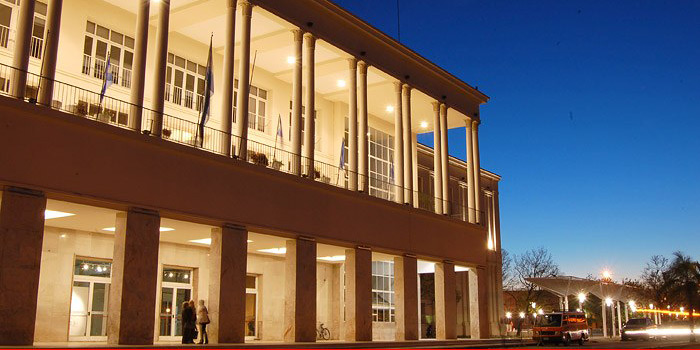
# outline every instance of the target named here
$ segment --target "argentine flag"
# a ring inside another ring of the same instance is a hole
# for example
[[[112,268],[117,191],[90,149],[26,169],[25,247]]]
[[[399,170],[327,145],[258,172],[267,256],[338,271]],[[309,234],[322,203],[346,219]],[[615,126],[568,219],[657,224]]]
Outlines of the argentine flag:
[[[213,34],[211,39],[210,37],[210,44],[206,70],[205,77],[205,93],[201,110],[201,115],[200,122],[198,126],[199,142],[199,146],[202,147],[204,139],[204,129],[210,113],[211,96],[213,95],[214,91],[214,85],[212,67],[212,46]]]
[[[113,82],[113,74],[111,70],[111,64],[110,53],[108,53],[106,61],[104,76],[103,85],[100,94],[100,104],[102,104],[102,102],[105,96],[107,90],[109,86],[111,86]]]
[[[344,137],[341,141],[341,148],[340,155],[339,168],[340,170],[344,170],[345,166],[345,139]]]

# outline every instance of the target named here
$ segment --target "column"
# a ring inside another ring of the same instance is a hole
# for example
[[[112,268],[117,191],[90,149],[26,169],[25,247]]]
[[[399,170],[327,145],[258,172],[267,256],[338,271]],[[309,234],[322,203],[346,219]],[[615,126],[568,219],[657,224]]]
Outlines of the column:
[[[128,211],[118,213],[116,219],[116,229],[114,237],[114,247],[107,327],[108,343],[112,345],[152,345],[154,338],[154,326],[153,317],[155,313],[157,288],[160,215],[150,210],[134,208]]]
[[[23,0],[20,5],[13,60],[13,67],[15,68],[14,97],[20,99],[24,99],[27,80],[27,74],[29,63],[31,40],[32,35],[35,4],[36,0]]]
[[[412,255],[406,255],[394,258],[394,268],[395,310],[396,332],[395,338],[397,341],[408,340],[419,340],[419,328],[418,309],[419,303],[417,261],[416,257]]]
[[[616,303],[617,312],[617,316],[618,326],[617,331],[618,331],[616,335],[621,335],[622,323],[621,312],[621,308],[620,303],[618,300]]]
[[[601,308],[602,320],[603,336],[606,337],[607,337],[607,323],[606,306],[604,298],[601,301]]]
[[[442,340],[449,339],[456,339],[456,279],[454,267],[454,262],[444,262],[435,264],[435,293],[436,315],[436,339]]]
[[[443,191],[442,160],[442,137],[440,125],[440,103],[436,101],[432,103],[434,112],[434,153],[433,157],[434,163],[433,179],[434,187],[434,200],[435,202],[434,209],[437,214],[443,214]]]
[[[403,86],[402,109],[403,143],[404,179],[404,199],[406,204],[413,205],[414,201],[413,188],[412,140],[411,109],[411,92],[412,88],[409,85],[405,84]]]
[[[478,128],[480,121],[476,119],[472,119],[472,129],[471,127],[473,147],[472,146],[473,155],[473,160],[474,168],[473,172],[474,180],[474,189],[475,201],[474,205],[475,211],[475,223],[479,223],[483,224],[482,220],[485,220],[481,213],[481,205],[482,199],[480,181],[480,159],[478,135]]]
[[[304,33],[305,44],[305,56],[307,56],[307,65],[305,68],[305,101],[304,142],[304,161],[306,164],[305,174],[311,179],[315,178],[314,156],[315,148],[315,43],[316,39],[312,33]]]
[[[359,190],[365,193],[369,193],[369,165],[368,142],[368,123],[367,100],[367,64],[363,61],[358,61],[359,78],[358,111],[359,127],[358,134],[359,138],[358,154],[359,160],[358,164],[359,180]]]
[[[236,115],[238,143],[238,159],[247,160],[248,125],[249,117],[250,66],[250,53],[251,31],[252,4],[247,0],[239,0],[239,3],[242,23],[240,27],[241,33],[241,39],[240,48],[241,56],[239,60],[239,73]]]
[[[612,333],[611,337],[613,337],[617,336],[616,324],[615,315],[615,302],[612,302],[614,303],[610,306],[611,312],[611,321]]]
[[[284,342],[315,342],[316,337],[316,242],[312,239],[300,237],[294,240],[288,240],[286,244],[285,273],[285,299],[284,322]]]
[[[565,295],[564,298],[564,309],[562,310],[566,311],[569,311],[569,306],[568,295]]]
[[[223,65],[223,74],[222,103],[221,110],[222,126],[224,134],[221,140],[221,148],[224,155],[231,156],[233,125],[234,83],[235,49],[235,27],[237,0],[226,0],[226,26]]]
[[[209,257],[210,276],[208,312],[211,323],[208,327],[208,335],[212,343],[245,343],[245,303],[247,260],[247,242],[248,232],[245,227],[234,225],[225,225],[211,230],[211,243]]]
[[[467,117],[466,122],[466,145],[467,167],[467,174],[466,174],[468,186],[467,191],[468,204],[467,208],[468,216],[468,222],[472,223],[476,223],[475,218],[476,217],[475,212],[475,178],[474,174],[475,164],[474,165],[473,134],[471,129],[472,121],[471,117]]]
[[[295,54],[294,59],[293,77],[292,86],[292,112],[291,128],[290,132],[292,140],[292,173],[298,176],[301,175],[302,133],[302,68],[303,36],[303,32],[299,29],[292,30],[294,41],[294,50]]]
[[[153,96],[152,107],[154,114],[152,124],[150,129],[152,136],[160,137],[163,129],[163,119],[165,96],[166,74],[168,50],[169,24],[169,20],[170,0],[159,0],[156,4],[159,8],[159,13],[155,49],[155,75],[153,83]]]
[[[131,109],[129,121],[129,128],[140,133],[142,126],[142,117],[144,102],[144,93],[146,69],[148,38],[150,4],[150,0],[139,0],[138,4],[135,35],[135,41],[132,76],[132,82],[130,96]]]
[[[394,132],[394,181],[395,189],[394,191],[397,203],[404,204],[404,162],[403,158],[404,154],[403,149],[402,100],[402,82],[394,82],[396,99],[394,109],[395,116],[394,121],[395,125]]]
[[[46,106],[51,106],[53,94],[57,57],[63,0],[52,0],[49,4],[46,24],[47,28],[45,51],[43,56],[42,69],[41,73],[42,79],[40,83],[40,90],[38,100],[38,104]]]
[[[353,249],[346,249],[345,254],[346,258],[345,265],[345,341],[372,341],[372,251],[368,248],[358,247]]]
[[[628,322],[629,320],[629,312],[627,303],[624,304],[625,322]]]
[[[357,60],[353,58],[348,59],[349,65],[349,99],[348,103],[349,107],[348,118],[348,168],[349,190],[354,191],[358,191],[358,122],[357,99]]]
[[[441,157],[442,179],[442,187],[443,213],[449,216],[450,212],[450,199],[449,176],[449,153],[448,142],[447,119],[447,107],[444,103],[440,105],[440,124],[439,122],[441,137],[440,141],[441,145]]]
[[[468,272],[469,307],[469,318],[471,339],[482,339],[479,301],[480,300],[479,289],[480,278],[479,274],[475,268],[470,268]]]
[[[2,202],[0,206],[0,239],[3,243],[0,246],[0,308],[3,312],[3,316],[0,320],[0,345],[7,346],[32,346],[34,339],[39,279],[44,227],[44,213],[46,205],[46,196],[41,192],[21,188],[7,187],[2,191]]]

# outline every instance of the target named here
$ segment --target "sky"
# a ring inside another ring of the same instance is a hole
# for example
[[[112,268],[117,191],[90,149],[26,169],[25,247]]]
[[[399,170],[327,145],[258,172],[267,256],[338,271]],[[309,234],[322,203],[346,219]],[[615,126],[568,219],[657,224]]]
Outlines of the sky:
[[[610,268],[615,279],[638,277],[649,258],[657,254],[669,256],[678,249],[700,260],[700,0],[641,1],[555,0],[522,1],[484,0],[400,0],[400,42],[491,97],[481,108],[480,145],[481,167],[504,177],[499,185],[502,247],[515,255],[540,246],[547,248],[564,273],[584,277]],[[391,36],[397,38],[397,0],[334,0],[337,4]],[[452,156],[465,159],[465,129],[449,130],[449,149]],[[432,135],[422,135],[418,141],[432,146]]]

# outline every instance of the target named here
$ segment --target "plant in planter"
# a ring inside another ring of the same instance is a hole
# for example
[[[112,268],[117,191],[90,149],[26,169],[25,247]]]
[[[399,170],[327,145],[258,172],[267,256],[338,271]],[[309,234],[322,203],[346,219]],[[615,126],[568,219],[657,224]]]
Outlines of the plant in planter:
[[[314,179],[317,179],[321,177],[320,169],[316,168],[314,170]]]
[[[279,171],[281,168],[283,164],[282,162],[276,159],[275,158],[272,162],[271,167],[274,169]]]
[[[170,137],[172,132],[171,131],[170,129],[165,129],[165,127],[162,131],[162,136],[166,137],[164,138],[168,138]]]
[[[267,157],[264,153],[260,153],[253,151],[248,151],[248,158],[251,163],[259,165],[268,166],[269,162]]]

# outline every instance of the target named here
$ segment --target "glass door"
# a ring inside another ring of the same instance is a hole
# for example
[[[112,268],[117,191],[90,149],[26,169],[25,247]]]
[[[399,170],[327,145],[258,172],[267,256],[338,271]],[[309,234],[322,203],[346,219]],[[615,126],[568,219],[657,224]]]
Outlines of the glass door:
[[[192,295],[191,274],[191,270],[173,269],[167,267],[163,269],[163,281],[161,287],[161,295],[159,321],[159,339],[163,340],[180,341],[182,336],[182,304],[187,301],[191,300]]]
[[[248,275],[246,278],[246,288],[245,311],[245,333],[246,339],[258,339],[258,333],[257,317],[258,305],[257,276]]]
[[[73,285],[70,314],[69,335],[70,340],[76,340],[93,341],[106,340],[107,309],[109,293],[109,283],[92,281],[86,281],[76,280]]]

